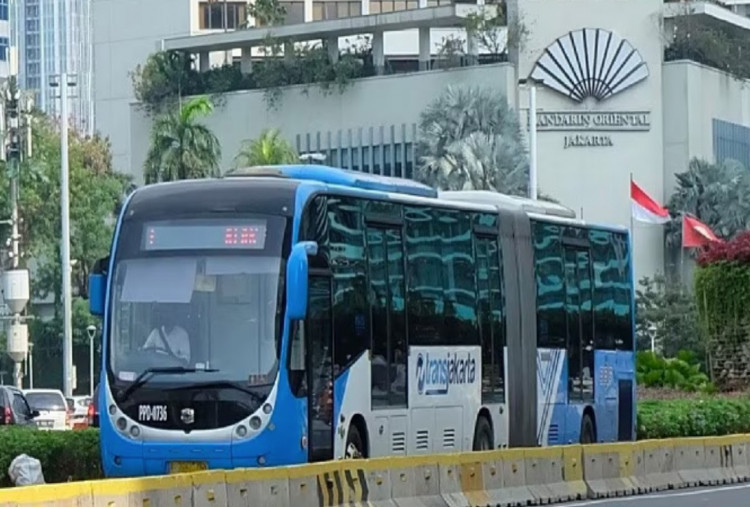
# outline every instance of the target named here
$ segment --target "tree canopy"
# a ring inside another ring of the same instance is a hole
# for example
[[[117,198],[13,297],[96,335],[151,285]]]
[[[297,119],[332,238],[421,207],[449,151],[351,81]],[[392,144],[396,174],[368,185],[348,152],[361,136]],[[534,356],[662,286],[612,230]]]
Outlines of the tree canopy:
[[[492,190],[509,194],[521,195],[528,193],[528,159],[516,113],[509,107],[505,97],[489,87],[449,87],[429,105],[420,116],[419,127],[419,164],[416,178],[434,187],[445,190]]]
[[[750,179],[745,168],[738,162],[731,160],[726,160],[721,163],[715,164],[699,159],[693,159],[685,172],[676,174],[677,187],[667,206],[673,218],[680,218],[683,213],[691,214],[706,224],[719,236],[729,239],[750,227]],[[679,246],[681,242],[681,220],[673,220],[667,226],[667,241],[670,246]]]
[[[220,142],[212,131],[206,126],[199,123],[199,119],[212,113],[214,107],[207,97],[196,97],[179,106],[177,109],[160,114],[154,120],[151,132],[151,143],[144,167],[144,174],[146,183],[218,176],[221,153]]]
[[[280,130],[275,129],[265,129],[258,138],[244,141],[242,146],[235,158],[235,167],[250,166],[288,164],[299,162],[299,156],[293,146],[285,139],[281,135]]]

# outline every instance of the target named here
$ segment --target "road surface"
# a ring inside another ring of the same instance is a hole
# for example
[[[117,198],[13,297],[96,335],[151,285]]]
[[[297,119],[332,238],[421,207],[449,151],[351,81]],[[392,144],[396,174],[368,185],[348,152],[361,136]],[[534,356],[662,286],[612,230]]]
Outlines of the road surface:
[[[593,507],[597,506],[606,507],[671,507],[675,506],[684,507],[745,507],[750,506],[750,484],[741,484],[707,489],[682,490],[658,493],[650,495],[636,496],[564,503],[556,505],[567,507]]]

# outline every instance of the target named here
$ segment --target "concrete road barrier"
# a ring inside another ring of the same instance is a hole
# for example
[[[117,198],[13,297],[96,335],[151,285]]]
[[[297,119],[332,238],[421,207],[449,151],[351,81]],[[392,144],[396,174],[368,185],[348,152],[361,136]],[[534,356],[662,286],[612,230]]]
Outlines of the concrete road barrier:
[[[154,477],[92,481],[0,489],[0,505],[14,507],[45,505],[55,507],[226,507],[262,505],[266,507],[332,507],[354,505],[377,507],[457,507],[537,505],[563,501],[620,496],[687,487],[737,483],[750,481],[750,434],[723,437],[658,440],[627,443],[503,450],[458,454],[352,460],[278,468],[213,471]]]

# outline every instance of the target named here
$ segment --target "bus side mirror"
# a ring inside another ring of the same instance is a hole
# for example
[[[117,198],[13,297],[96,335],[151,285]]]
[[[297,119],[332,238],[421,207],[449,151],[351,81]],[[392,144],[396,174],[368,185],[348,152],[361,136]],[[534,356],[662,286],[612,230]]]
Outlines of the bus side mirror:
[[[109,263],[109,256],[97,261],[89,277],[89,309],[91,314],[97,316],[103,316],[104,312],[106,291],[107,279],[106,270]]]
[[[317,254],[318,246],[316,242],[311,241],[299,242],[293,247],[287,263],[286,278],[286,286],[287,316],[293,320],[299,320],[304,319],[306,315],[308,296],[308,256],[313,256]]]

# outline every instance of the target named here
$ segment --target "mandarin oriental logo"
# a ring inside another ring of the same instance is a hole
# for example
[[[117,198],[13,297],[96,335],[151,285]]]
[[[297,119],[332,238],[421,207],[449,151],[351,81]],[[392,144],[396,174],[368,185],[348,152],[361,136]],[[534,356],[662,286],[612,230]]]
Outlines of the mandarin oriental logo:
[[[646,79],[649,75],[648,67],[638,51],[626,40],[611,31],[597,28],[586,28],[570,32],[559,38],[545,49],[532,70],[530,78],[543,81],[545,86],[566,96],[579,104],[589,97],[602,101],[620,93]]]

